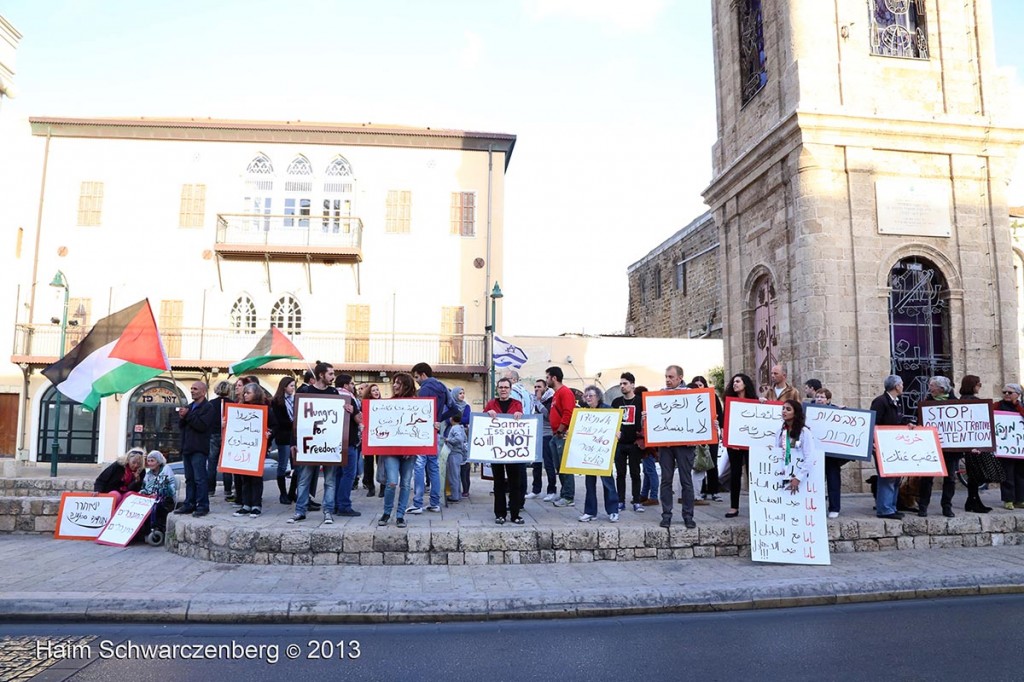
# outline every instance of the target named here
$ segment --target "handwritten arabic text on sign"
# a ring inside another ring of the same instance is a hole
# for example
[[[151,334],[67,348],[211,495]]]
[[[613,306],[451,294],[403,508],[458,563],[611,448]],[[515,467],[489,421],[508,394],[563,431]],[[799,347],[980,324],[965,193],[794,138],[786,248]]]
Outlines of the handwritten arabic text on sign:
[[[370,455],[437,455],[437,433],[435,429],[435,400],[431,398],[403,398],[401,399],[381,399],[364,401],[364,435],[363,454]]]
[[[825,406],[812,404],[805,407],[806,425],[816,436],[819,447],[824,453],[834,457],[853,460],[870,460],[875,413],[870,410],[862,410]]]
[[[875,430],[875,453],[880,476],[885,477],[914,476],[946,476],[945,462],[941,454],[941,447],[937,430],[933,427],[920,427],[912,429],[901,426],[878,426]]]
[[[1017,412],[995,411],[994,416],[996,443],[995,456],[1002,458],[1024,459],[1024,419]]]
[[[748,449],[756,445],[775,445],[782,422],[782,403],[772,402],[761,403],[757,400],[734,398],[728,397],[725,402],[724,442],[727,447],[738,449]]]
[[[956,401],[952,400],[921,404],[919,408],[921,417],[920,423],[937,429],[943,449],[954,452],[969,451],[975,449],[985,452],[992,452],[994,448],[993,417],[993,406],[991,401]]]
[[[54,537],[58,539],[87,540],[94,540],[107,524],[114,512],[115,495],[106,494],[96,495],[92,493],[76,492],[64,492],[61,497]]]
[[[564,473],[591,475],[610,475],[612,470],[616,442],[621,423],[622,409],[591,409],[577,408],[573,412],[559,472]]]
[[[268,408],[264,405],[251,405],[230,404],[226,406],[226,422],[223,430],[222,441],[218,471],[253,476],[262,476],[267,446],[267,430]]]
[[[345,409],[351,399],[347,396],[335,395],[295,394],[294,423],[296,435],[296,464],[333,466],[347,464],[350,416]]]
[[[716,407],[713,389],[688,389],[668,391],[650,391],[643,394],[644,411],[646,415],[645,426],[645,438],[647,447],[706,444],[718,444]]]
[[[500,414],[493,418],[486,414],[471,414],[470,429],[469,461],[493,463],[532,463],[542,461],[541,415],[524,416],[517,420],[510,415]]]
[[[811,480],[802,482],[799,491],[793,493],[788,488],[784,450],[774,445],[761,445],[750,447],[749,474],[751,557],[753,561],[798,564],[829,565],[830,561],[826,515],[824,476],[823,466],[812,467]]]
[[[125,547],[145,522],[156,500],[155,497],[145,496],[134,493],[128,493],[123,499],[112,518],[104,528],[95,541],[100,544]]]

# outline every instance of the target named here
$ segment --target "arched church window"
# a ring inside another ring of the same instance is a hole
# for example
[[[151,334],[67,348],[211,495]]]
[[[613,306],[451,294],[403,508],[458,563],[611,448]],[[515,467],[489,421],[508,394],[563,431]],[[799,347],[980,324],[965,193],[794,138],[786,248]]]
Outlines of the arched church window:
[[[735,3],[738,11],[738,25],[741,89],[741,102],[745,105],[763,88],[767,81],[767,71],[763,24],[762,4],[761,0],[740,0]]]
[[[98,443],[98,430],[101,406],[94,411],[87,411],[81,404],[61,395],[59,429],[57,434],[59,462],[80,463],[97,463]],[[57,418],[56,401],[57,393],[55,388],[51,386],[45,392],[41,401],[37,442],[37,462],[50,461]]]
[[[234,303],[230,312],[229,322],[230,328],[248,334],[255,333],[256,323],[256,309],[254,304],[248,295],[241,295]]]
[[[872,54],[884,56],[923,59],[929,58],[925,0],[869,0],[870,20],[870,33]]]
[[[302,310],[298,300],[291,296],[286,294],[279,299],[273,306],[271,312],[271,326],[277,328],[290,335],[300,334],[302,324]]]
[[[353,174],[350,162],[342,156],[337,156],[331,161],[326,170],[325,175],[328,177],[351,177]]]
[[[261,153],[255,156],[250,162],[246,170],[247,174],[254,175],[273,175],[273,166],[271,160],[265,154]]]
[[[290,175],[309,176],[313,174],[312,165],[306,157],[302,155],[298,155],[289,165],[287,169],[287,174]]]
[[[768,385],[771,367],[778,364],[779,344],[776,304],[776,291],[770,276],[766,275],[756,281],[753,288],[754,299],[754,355],[755,379],[758,388]]]
[[[168,381],[158,379],[144,384],[136,389],[129,397],[126,442],[126,449],[133,447],[141,447],[148,452],[152,450],[160,450],[169,461],[178,461],[182,458],[180,450],[181,438],[177,408],[188,404],[184,394],[176,385]]]
[[[890,294],[889,314],[891,347],[891,373],[902,377],[904,386],[903,400],[905,413],[912,414],[919,400],[927,392],[928,378],[938,375],[952,377],[952,361],[950,351],[949,289],[945,278],[931,262],[917,257],[908,257],[896,263],[889,274]]]

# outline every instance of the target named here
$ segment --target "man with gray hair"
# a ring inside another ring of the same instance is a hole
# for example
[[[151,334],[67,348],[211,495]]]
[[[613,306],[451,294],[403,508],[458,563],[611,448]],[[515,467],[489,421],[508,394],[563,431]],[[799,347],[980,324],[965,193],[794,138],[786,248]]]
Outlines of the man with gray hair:
[[[664,528],[670,528],[675,498],[673,492],[673,476],[678,469],[681,486],[682,512],[684,524],[689,530],[697,527],[693,518],[694,508],[694,490],[691,473],[695,457],[695,446],[664,446],[657,449],[661,473],[660,499],[662,508],[662,519],[659,525]],[[666,391],[684,390],[682,367],[677,365],[669,365],[665,371]]]
[[[943,516],[953,519],[952,503],[956,488],[956,475],[960,453],[950,453],[943,449],[942,454],[948,475],[942,480],[942,488],[940,503]],[[950,379],[943,376],[934,376],[929,379],[928,388],[928,393],[918,404],[918,408],[924,405],[955,398]],[[921,477],[918,488],[918,516],[926,517],[935,478],[933,476]]]
[[[900,397],[903,392],[903,380],[897,375],[888,375],[883,382],[884,393],[875,398],[872,402],[870,408],[876,414],[876,426],[898,426],[903,425],[904,417],[903,405]],[[901,479],[897,477],[883,477],[879,475],[877,481],[875,504],[876,514],[879,518],[902,519],[904,515],[896,510],[899,487]],[[877,468],[877,457],[875,461]]]

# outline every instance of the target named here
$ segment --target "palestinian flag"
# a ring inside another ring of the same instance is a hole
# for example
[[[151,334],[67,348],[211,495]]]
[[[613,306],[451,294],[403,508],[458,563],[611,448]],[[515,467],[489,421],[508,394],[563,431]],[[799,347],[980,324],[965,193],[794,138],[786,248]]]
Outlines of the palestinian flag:
[[[146,299],[98,321],[82,341],[63,358],[42,371],[62,395],[81,404],[88,410],[95,410],[102,397],[118,393],[124,393],[166,371],[170,371],[170,365],[149,303]]]
[[[276,328],[271,327],[248,355],[240,361],[232,365],[229,370],[230,374],[237,376],[243,373],[278,359],[291,359],[302,360],[303,356],[292,342],[281,332]]]

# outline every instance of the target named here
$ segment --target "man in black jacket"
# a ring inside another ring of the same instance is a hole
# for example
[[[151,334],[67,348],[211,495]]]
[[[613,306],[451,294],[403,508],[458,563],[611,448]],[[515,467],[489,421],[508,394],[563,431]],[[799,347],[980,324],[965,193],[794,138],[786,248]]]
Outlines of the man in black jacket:
[[[191,513],[195,518],[209,514],[209,503],[207,473],[211,433],[220,428],[219,415],[216,410],[206,399],[208,387],[203,381],[195,381],[190,388],[193,401],[189,406],[178,409],[180,427],[182,434],[181,452],[183,460],[186,483],[186,499],[173,513],[180,514]]]
[[[897,375],[889,375],[884,381],[883,387],[885,392],[874,399],[871,404],[870,408],[876,415],[876,426],[898,426],[903,425],[903,406],[900,397],[903,392],[903,379]],[[900,477],[884,477],[878,476],[876,498],[876,515],[880,518],[899,519],[904,515],[897,511],[896,507],[900,481]]]

